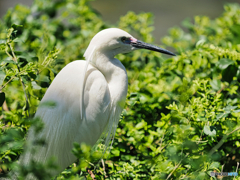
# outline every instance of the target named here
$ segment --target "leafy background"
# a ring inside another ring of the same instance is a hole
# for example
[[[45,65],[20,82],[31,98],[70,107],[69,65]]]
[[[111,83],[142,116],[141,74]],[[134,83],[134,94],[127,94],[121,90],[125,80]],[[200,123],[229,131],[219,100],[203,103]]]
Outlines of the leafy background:
[[[239,140],[240,118],[239,92],[240,74],[240,4],[226,4],[223,13],[220,17],[212,20],[205,16],[197,16],[190,20],[185,20],[182,24],[186,31],[179,27],[171,28],[168,36],[162,37],[163,48],[172,49],[177,53],[176,57],[164,56],[158,53],[141,50],[125,55],[121,54],[117,56],[127,69],[129,80],[129,87],[126,105],[121,117],[112,149],[98,165],[99,157],[96,153],[91,155],[88,146],[75,144],[73,152],[80,160],[73,164],[57,177],[57,179],[82,179],[86,177],[90,179],[95,176],[95,179],[214,179],[218,178],[229,179],[234,177],[210,177],[210,172],[238,172],[238,163],[240,159],[240,144]],[[1,86],[0,99],[1,110],[0,123],[0,176],[6,176],[9,171],[14,168],[18,169],[21,179],[25,179],[28,173],[32,173],[40,179],[50,179],[45,170],[56,167],[51,162],[44,164],[33,163],[26,167],[21,166],[16,163],[23,150],[25,136],[30,125],[36,126],[36,132],[40,131],[42,126],[41,122],[33,119],[37,107],[47,88],[56,75],[65,65],[74,60],[83,58],[83,54],[87,47],[91,38],[101,30],[113,26],[104,22],[96,11],[90,7],[88,0],[44,0],[35,0],[32,7],[18,5],[13,9],[8,11],[0,23],[0,82]],[[152,44],[153,18],[151,13],[136,14],[129,11],[125,16],[121,17],[119,22],[116,26],[132,34],[137,38]],[[234,179],[240,179],[239,175]]]

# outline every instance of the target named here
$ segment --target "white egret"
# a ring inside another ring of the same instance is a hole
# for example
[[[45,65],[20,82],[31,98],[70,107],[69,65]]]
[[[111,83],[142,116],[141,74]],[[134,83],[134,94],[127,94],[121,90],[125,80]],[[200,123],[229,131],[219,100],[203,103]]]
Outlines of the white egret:
[[[101,31],[93,37],[84,55],[86,61],[82,60],[78,60],[70,63],[60,71],[51,84],[41,101],[40,105],[50,101],[56,102],[56,106],[52,108],[45,106],[39,106],[35,116],[41,118],[45,125],[40,135],[36,138],[31,127],[28,135],[27,142],[33,141],[44,136],[47,145],[39,148],[37,152],[33,156],[31,151],[25,152],[20,159],[20,163],[28,165],[32,157],[36,162],[46,162],[50,157],[55,156],[57,164],[60,168],[51,174],[54,176],[60,173],[67,167],[76,161],[76,157],[71,152],[74,142],[80,143],[84,142],[92,147],[95,144],[105,130],[107,134],[106,142],[106,146],[114,136],[120,115],[123,109],[127,93],[128,85],[128,80],[126,70],[120,61],[114,57],[120,53],[127,53],[134,50],[143,48],[171,55],[175,54],[156,46],[145,43],[136,39],[125,31],[115,28],[109,28]]]

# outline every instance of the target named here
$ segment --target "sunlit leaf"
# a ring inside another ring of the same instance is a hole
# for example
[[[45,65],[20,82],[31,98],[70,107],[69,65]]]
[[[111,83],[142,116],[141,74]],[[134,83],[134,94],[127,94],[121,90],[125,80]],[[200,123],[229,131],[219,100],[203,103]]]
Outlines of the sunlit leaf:
[[[216,136],[216,130],[214,126],[204,126],[204,130],[203,128],[204,133],[210,136]]]

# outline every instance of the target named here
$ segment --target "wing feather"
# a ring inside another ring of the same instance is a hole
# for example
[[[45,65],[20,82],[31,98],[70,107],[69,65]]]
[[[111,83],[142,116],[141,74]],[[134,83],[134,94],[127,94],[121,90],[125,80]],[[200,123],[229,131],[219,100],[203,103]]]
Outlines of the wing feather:
[[[38,151],[33,155],[30,148],[21,158],[22,163],[29,164],[32,157],[36,161],[45,163],[50,157],[55,156],[57,163],[60,167],[57,172],[52,172],[53,175],[58,174],[75,161],[76,157],[71,152],[74,142],[80,143],[84,142],[92,146],[97,142],[108,122],[110,110],[111,98],[108,85],[102,73],[90,65],[88,65],[88,69],[86,73],[84,96],[84,115],[81,119],[80,108],[80,91],[81,85],[80,80],[83,73],[83,69],[86,62],[84,61],[74,61],[66,66],[56,77],[48,89],[40,104],[43,104],[49,101],[55,102],[56,106],[52,107],[40,105],[36,113],[35,117],[39,117],[44,123],[44,128],[40,135],[36,136],[32,127],[30,128],[27,140],[28,143],[32,143],[39,138],[45,138],[47,145],[37,148]]]

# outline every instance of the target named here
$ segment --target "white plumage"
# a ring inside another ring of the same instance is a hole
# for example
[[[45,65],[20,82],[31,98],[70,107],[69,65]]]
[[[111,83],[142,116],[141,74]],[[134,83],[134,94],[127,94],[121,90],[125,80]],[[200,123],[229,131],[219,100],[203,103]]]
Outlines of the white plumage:
[[[43,130],[39,136],[35,136],[32,128],[30,128],[27,140],[29,144],[39,138],[44,137],[46,141],[47,145],[39,148],[37,152],[33,155],[31,149],[23,154],[20,158],[20,163],[25,165],[29,164],[32,158],[37,161],[45,163],[50,157],[54,156],[59,167],[58,171],[51,172],[53,176],[58,174],[71,164],[76,161],[76,157],[71,152],[74,142],[80,143],[84,142],[89,145],[93,146],[102,134],[105,129],[108,135],[106,139],[106,146],[114,136],[121,112],[122,112],[127,94],[128,82],[127,74],[125,68],[120,61],[113,57],[120,53],[126,53],[139,48],[143,48],[161,52],[172,55],[175,55],[168,51],[152,45],[139,41],[126,32],[116,28],[111,28],[102,31],[95,35],[86,51],[84,55],[87,61],[79,60],[70,63],[60,71],[60,72],[55,78],[41,101],[40,105],[50,101],[56,103],[56,107],[39,106],[35,116],[41,118],[45,125]],[[35,178],[29,176],[29,179]],[[82,86],[85,89],[81,90]],[[85,69],[87,70],[85,74]]]

